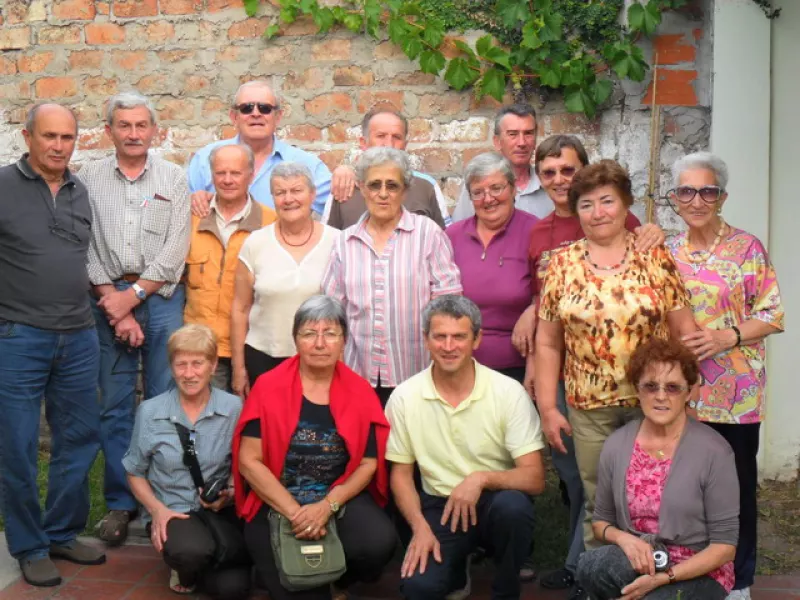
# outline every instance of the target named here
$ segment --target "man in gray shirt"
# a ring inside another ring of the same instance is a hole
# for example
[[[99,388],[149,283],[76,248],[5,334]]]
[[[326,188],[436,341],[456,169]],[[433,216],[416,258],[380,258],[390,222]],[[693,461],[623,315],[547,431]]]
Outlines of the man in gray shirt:
[[[19,562],[25,581],[36,586],[55,586],[62,580],[51,556],[82,564],[102,564],[106,555],[76,540],[77,535],[85,528],[89,512],[88,472],[99,449],[99,409],[96,389],[100,356],[98,341],[87,293],[89,285],[85,264],[91,235],[92,216],[86,189],[67,168],[77,137],[77,121],[70,109],[54,104],[40,104],[29,111],[23,134],[29,150],[17,163],[0,168],[0,364],[0,475],[0,498],[9,552]],[[41,514],[37,486],[38,439],[42,396],[46,403],[46,413],[52,436],[48,490],[45,513]]]
[[[88,190],[95,223],[88,258],[88,270],[94,298],[93,305],[101,349],[100,386],[102,399],[101,441],[105,459],[104,494],[109,512],[100,524],[99,537],[110,544],[121,544],[127,536],[128,523],[136,509],[136,502],[129,490],[122,459],[129,446],[133,427],[139,358],[143,363],[144,398],[151,398],[166,392],[172,379],[167,356],[167,340],[182,325],[185,299],[184,286],[180,282],[189,245],[190,226],[189,197],[185,174],[182,168],[152,154],[149,149],[157,129],[154,112],[147,98],[135,93],[122,93],[108,101],[106,131],[115,145],[115,155],[86,164],[78,174]]]

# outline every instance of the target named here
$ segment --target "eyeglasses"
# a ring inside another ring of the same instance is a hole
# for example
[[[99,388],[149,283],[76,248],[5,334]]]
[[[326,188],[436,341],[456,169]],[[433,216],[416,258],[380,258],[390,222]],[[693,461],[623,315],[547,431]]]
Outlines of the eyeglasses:
[[[701,200],[707,204],[715,204],[724,192],[722,188],[718,186],[705,186],[701,188],[697,188],[690,186],[679,186],[668,192],[668,197],[672,198],[680,204],[689,205],[699,193]]]
[[[279,110],[279,106],[266,103],[247,102],[238,105],[234,105],[234,109],[235,109],[242,114],[247,115],[252,114],[257,107],[259,114],[268,115],[275,111]]]
[[[658,384],[660,383],[650,381],[639,384],[638,389],[643,394],[652,396],[663,390],[667,396],[676,396],[688,390],[687,386],[674,383],[668,383],[664,385]]]
[[[553,169],[553,168],[541,170],[539,173],[539,178],[542,180],[549,180],[554,179],[559,172],[561,176],[566,179],[570,179],[574,176],[578,169],[573,166],[565,166],[558,169]]]
[[[325,343],[333,343],[339,340],[343,335],[343,333],[331,330],[327,330],[320,332],[313,330],[306,330],[298,332],[297,336],[299,340],[305,343],[315,343],[320,336],[322,337]]]
[[[469,195],[472,201],[475,202],[481,201],[485,198],[487,194],[493,198],[499,197],[507,188],[509,184],[505,183],[506,184],[496,184],[480,190],[470,190]]]
[[[404,189],[404,186],[398,182],[391,180],[385,181],[377,180],[373,180],[366,183],[366,188],[373,193],[379,193],[384,187],[389,194],[396,194],[400,192]]]

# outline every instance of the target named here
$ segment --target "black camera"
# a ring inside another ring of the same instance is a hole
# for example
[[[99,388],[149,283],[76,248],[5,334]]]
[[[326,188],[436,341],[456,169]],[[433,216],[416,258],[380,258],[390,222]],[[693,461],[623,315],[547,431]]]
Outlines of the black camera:
[[[670,558],[666,546],[660,543],[656,543],[653,548],[653,555],[656,572],[664,572],[668,570],[670,563]]]
[[[208,504],[214,503],[219,497],[221,492],[227,488],[227,478],[215,478],[205,486],[200,497],[202,501]]]

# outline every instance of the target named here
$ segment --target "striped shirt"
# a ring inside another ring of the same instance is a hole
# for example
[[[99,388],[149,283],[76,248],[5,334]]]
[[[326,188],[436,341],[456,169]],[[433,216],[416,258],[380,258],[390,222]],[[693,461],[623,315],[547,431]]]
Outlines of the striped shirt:
[[[109,284],[127,274],[135,274],[146,280],[166,282],[157,293],[167,299],[171,297],[183,272],[190,239],[190,199],[185,174],[180,167],[150,153],[143,171],[136,179],[130,179],[119,169],[116,155],[86,164],[77,175],[88,189],[93,214],[92,241],[88,254],[89,279],[93,285]]]
[[[429,218],[403,210],[402,216],[380,255],[376,252],[366,228],[367,213],[357,223],[343,232],[334,245],[331,257],[322,279],[322,292],[338,299],[345,308],[350,331],[345,349],[345,363],[375,386],[379,381],[382,387],[394,387],[428,366],[430,358],[423,339],[421,314],[423,309],[432,298],[446,294],[461,294],[460,272],[454,262],[451,244],[444,232]]]
[[[195,447],[204,482],[208,483],[213,479],[230,476],[231,470],[233,433],[241,412],[242,404],[238,397],[213,387],[210,399],[195,423],[191,424],[181,406],[177,390],[173,389],[141,403],[138,409],[129,448],[122,460],[123,467],[130,475],[147,479],[157,499],[171,510],[183,513],[200,508],[197,492],[188,468],[183,464],[183,450],[174,423],[181,423],[193,432],[195,439]]]

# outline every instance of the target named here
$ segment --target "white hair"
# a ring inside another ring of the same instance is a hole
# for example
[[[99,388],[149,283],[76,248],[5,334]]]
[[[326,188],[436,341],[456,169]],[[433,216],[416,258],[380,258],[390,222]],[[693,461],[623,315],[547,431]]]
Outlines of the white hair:
[[[149,99],[137,92],[133,91],[119,93],[109,99],[106,109],[106,121],[109,125],[113,125],[113,119],[115,111],[119,109],[130,109],[144,106],[148,110],[151,119],[151,123],[156,124],[156,113]]]
[[[713,172],[716,184],[723,190],[727,188],[728,180],[728,169],[726,163],[718,156],[710,152],[703,151],[690,154],[676,161],[673,166],[672,170],[673,184],[677,187],[680,183],[680,179],[682,174],[687,171],[701,169]]]
[[[234,107],[237,105],[239,96],[243,90],[251,88],[262,88],[268,90],[274,98],[276,106],[280,108],[281,100],[278,94],[266,80],[253,80],[248,82],[241,84],[234,95],[233,102]]]

